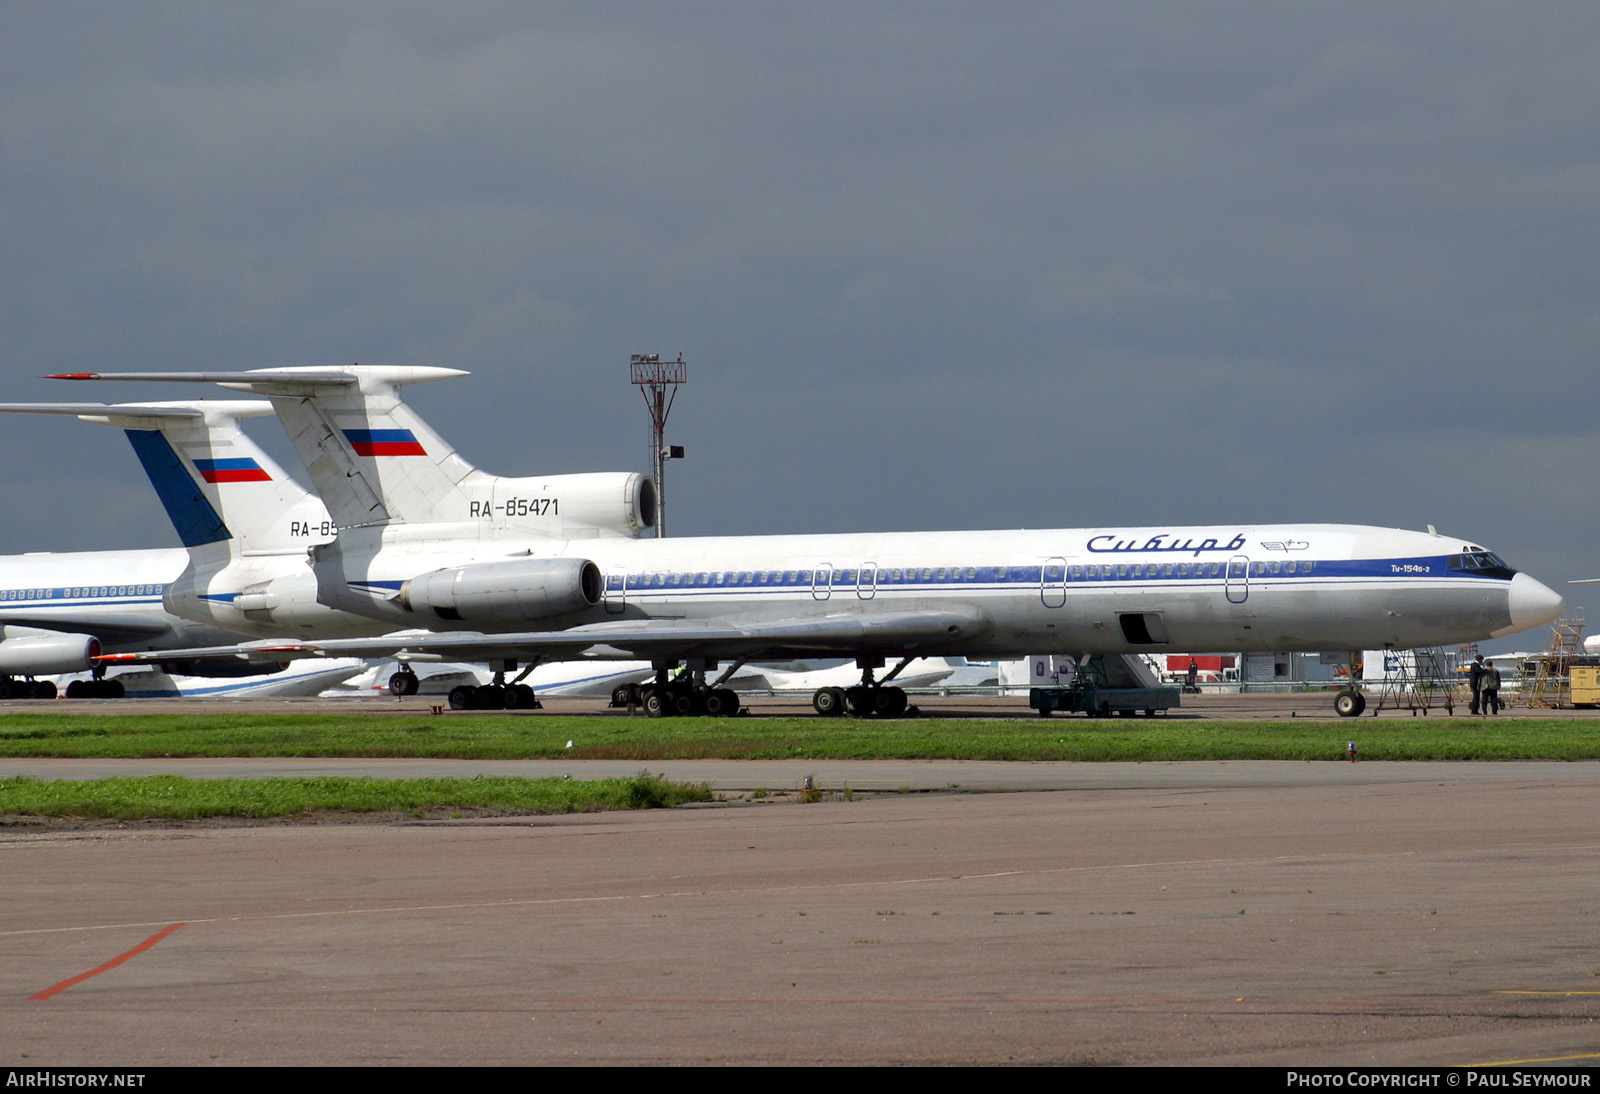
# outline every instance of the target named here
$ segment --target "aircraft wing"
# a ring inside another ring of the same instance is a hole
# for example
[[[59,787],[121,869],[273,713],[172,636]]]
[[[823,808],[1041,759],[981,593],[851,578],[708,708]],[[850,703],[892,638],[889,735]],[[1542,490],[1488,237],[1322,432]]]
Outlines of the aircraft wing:
[[[0,625],[5,625],[72,634],[82,633],[93,635],[106,644],[129,644],[147,641],[152,637],[168,634],[171,626],[164,621],[141,622],[129,619],[110,620],[97,616],[74,618],[69,615],[58,615],[47,618],[40,617],[35,606],[32,612],[24,611],[13,616],[0,609]]]
[[[599,659],[680,660],[690,658],[764,660],[872,654],[899,656],[966,645],[989,632],[991,623],[982,612],[949,608],[835,615],[737,624],[721,620],[628,620],[585,625],[564,630],[497,634],[467,633],[399,633],[378,638],[338,639],[322,641],[265,641],[240,645],[147,653],[105,655],[98,660],[109,663],[147,662],[185,658],[239,657],[251,660],[284,661],[307,657],[383,657],[405,652],[415,657],[476,662]]]

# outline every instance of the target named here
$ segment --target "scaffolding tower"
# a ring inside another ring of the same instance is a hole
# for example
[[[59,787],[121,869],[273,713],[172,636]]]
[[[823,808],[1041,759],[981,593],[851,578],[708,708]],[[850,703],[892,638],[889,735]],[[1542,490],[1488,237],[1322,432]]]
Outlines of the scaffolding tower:
[[[1374,716],[1384,709],[1408,709],[1415,713],[1420,710],[1424,714],[1437,707],[1452,715],[1462,686],[1450,656],[1441,647],[1423,647],[1408,651],[1388,651],[1396,660],[1393,668],[1386,667],[1385,676],[1374,685],[1368,681],[1369,692],[1375,696],[1376,702],[1371,712]]]
[[[656,536],[663,539],[666,535],[665,463],[669,459],[681,459],[684,455],[682,446],[667,447],[664,443],[664,429],[679,386],[686,381],[686,365],[680,352],[676,360],[661,361],[659,354],[632,354],[630,362],[631,383],[640,386],[652,423],[652,449],[656,496]]]

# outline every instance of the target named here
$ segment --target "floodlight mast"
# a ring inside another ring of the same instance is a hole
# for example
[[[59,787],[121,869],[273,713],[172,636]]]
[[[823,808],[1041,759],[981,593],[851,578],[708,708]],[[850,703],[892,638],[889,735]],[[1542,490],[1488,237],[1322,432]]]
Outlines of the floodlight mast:
[[[669,448],[664,444],[664,428],[679,386],[686,381],[686,366],[681,351],[676,360],[661,361],[659,354],[632,354],[630,362],[631,383],[639,386],[651,418],[653,463],[656,493],[656,537],[666,537],[665,466],[667,459],[682,459],[683,449],[677,446]]]

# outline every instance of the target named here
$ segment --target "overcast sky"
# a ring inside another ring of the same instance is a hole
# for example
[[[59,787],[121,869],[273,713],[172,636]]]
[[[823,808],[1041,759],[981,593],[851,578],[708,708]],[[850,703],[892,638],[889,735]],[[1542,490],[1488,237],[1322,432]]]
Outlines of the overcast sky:
[[[1439,529],[1484,543],[1552,585],[1600,573],[1596,401],[1600,394],[1600,7],[1575,4],[300,4],[18,3],[0,5],[0,321],[5,401],[177,397],[172,387],[63,385],[37,378],[48,372],[397,362],[460,366],[472,377],[410,390],[409,400],[474,463],[493,473],[647,469],[645,408],[626,378],[630,352],[684,353],[690,372],[668,430],[690,458],[670,468],[672,534],[1324,521]],[[0,552],[176,544],[121,434],[70,419],[0,419]],[[250,428],[292,465],[270,419]]]

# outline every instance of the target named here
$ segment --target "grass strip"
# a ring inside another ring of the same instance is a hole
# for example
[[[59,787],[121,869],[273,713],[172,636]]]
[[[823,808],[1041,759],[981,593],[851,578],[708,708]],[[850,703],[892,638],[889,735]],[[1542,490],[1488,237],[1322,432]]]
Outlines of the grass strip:
[[[530,779],[507,777],[388,779],[333,777],[195,780],[174,776],[118,777],[84,781],[50,781],[21,777],[0,779],[0,815],[40,817],[132,819],[196,819],[225,816],[269,818],[321,813],[406,813],[421,815],[468,811],[478,815],[526,815],[669,807],[712,799],[709,785],[676,783],[646,772],[632,778],[589,781],[557,778]]]
[[[657,719],[581,716],[457,716],[337,714],[136,714],[68,715],[27,713],[0,716],[0,756],[78,758],[249,757],[388,757],[502,759],[955,759],[1032,761],[1341,760],[1352,738],[1364,760],[1600,760],[1600,719],[1512,718],[1366,718],[1335,721],[1238,722],[1180,719],[910,719],[894,721],[800,718]]]

